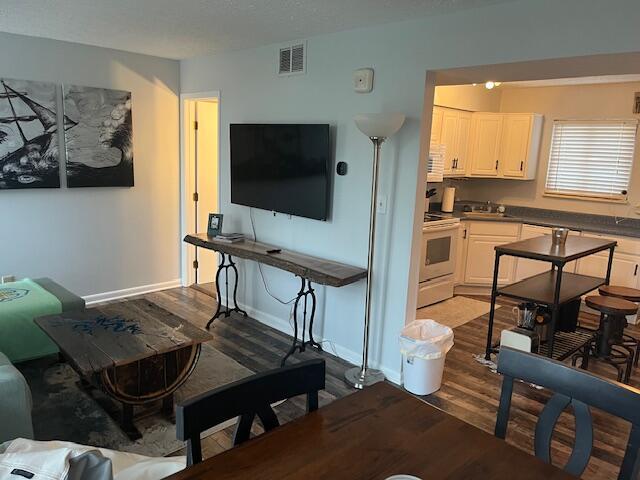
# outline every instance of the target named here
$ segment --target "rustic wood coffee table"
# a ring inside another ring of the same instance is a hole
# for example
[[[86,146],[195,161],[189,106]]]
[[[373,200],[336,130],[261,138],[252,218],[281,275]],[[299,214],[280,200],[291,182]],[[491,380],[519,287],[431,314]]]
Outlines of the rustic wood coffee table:
[[[58,346],[62,355],[80,376],[84,385],[99,388],[109,396],[122,404],[120,418],[116,418],[124,432],[132,439],[140,438],[140,434],[134,425],[134,407],[162,400],[164,412],[173,416],[173,394],[187,379],[193,371],[198,359],[202,343],[212,339],[211,335],[152,303],[144,300],[135,300],[118,304],[95,308],[82,312],[71,312],[37,318],[36,322]]]

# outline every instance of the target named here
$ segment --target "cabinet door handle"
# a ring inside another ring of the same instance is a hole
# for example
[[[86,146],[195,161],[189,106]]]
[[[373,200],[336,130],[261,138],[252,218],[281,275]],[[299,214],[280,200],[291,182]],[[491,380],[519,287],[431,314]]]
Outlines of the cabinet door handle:
[[[635,265],[634,276],[637,276],[638,272],[638,264]]]
[[[522,160],[520,163],[520,171],[523,171],[524,162]]]
[[[457,169],[458,165],[458,160],[457,158],[455,159],[454,168]]]
[[[463,239],[466,239],[467,237],[467,231],[466,227],[463,231]],[[637,267],[638,267],[636,264],[636,270],[637,272]]]
[[[496,160],[495,165],[495,169],[498,170],[499,160]]]

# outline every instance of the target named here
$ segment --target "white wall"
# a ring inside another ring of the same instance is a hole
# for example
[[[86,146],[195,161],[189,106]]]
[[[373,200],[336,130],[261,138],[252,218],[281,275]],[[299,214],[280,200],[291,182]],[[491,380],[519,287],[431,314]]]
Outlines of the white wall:
[[[507,113],[532,112],[543,114],[544,120],[537,172],[535,180],[523,182],[515,181],[474,179],[460,183],[461,191],[457,194],[460,199],[490,200],[497,203],[606,215],[613,215],[630,217],[639,216],[634,207],[640,203],[640,148],[636,148],[634,163],[629,191],[629,203],[625,204],[597,201],[545,197],[544,192],[554,119],[627,119],[640,117],[631,113],[635,92],[640,91],[640,82],[625,83],[523,88],[507,88],[502,91],[500,111]]]
[[[81,296],[174,281],[179,278],[179,140],[178,117],[179,69],[178,62],[147,56],[56,41],[0,33],[0,77],[35,80],[128,90],[132,92],[135,184],[134,188],[91,188],[0,191],[0,275],[13,274],[19,277],[49,276]]]
[[[543,0],[507,3],[472,11],[310,38],[308,44],[308,74],[284,79],[276,76],[277,45],[181,61],[181,91],[186,92],[221,90],[221,208],[228,228],[250,233],[248,209],[230,204],[228,127],[230,122],[328,122],[335,126],[336,160],[349,162],[349,174],[344,177],[334,176],[333,215],[327,223],[255,212],[259,238],[288,248],[361,266],[366,266],[371,144],[354,126],[352,116],[360,112],[390,110],[405,112],[409,119],[401,131],[382,148],[381,194],[389,195],[388,214],[379,216],[378,254],[376,258],[372,358],[397,380],[400,363],[396,338],[406,319],[407,294],[409,282],[409,265],[413,231],[421,116],[426,70],[590,54],[634,51],[640,44],[640,11],[635,0],[604,2],[597,0]],[[320,289],[319,332],[340,346],[343,354],[355,359],[361,350],[364,283],[338,289]],[[245,264],[240,296],[263,319],[286,319],[289,311],[265,295],[253,264]],[[351,89],[351,74],[356,67],[375,67],[375,89],[370,95],[357,95]],[[282,296],[294,296],[299,283],[286,273],[264,268],[271,287]]]

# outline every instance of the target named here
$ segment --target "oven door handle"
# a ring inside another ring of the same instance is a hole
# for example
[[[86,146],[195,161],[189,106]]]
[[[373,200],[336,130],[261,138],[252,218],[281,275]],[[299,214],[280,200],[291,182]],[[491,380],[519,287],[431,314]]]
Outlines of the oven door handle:
[[[460,226],[460,224],[457,224],[453,225],[437,226],[423,227],[423,233],[433,233],[446,231],[451,230],[457,230]]]

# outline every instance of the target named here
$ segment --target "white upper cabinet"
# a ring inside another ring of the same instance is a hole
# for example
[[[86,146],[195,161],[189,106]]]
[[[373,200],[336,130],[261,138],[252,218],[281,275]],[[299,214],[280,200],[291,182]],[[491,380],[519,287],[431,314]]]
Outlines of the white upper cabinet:
[[[500,175],[505,178],[524,179],[535,179],[542,129],[543,116],[536,114],[504,114],[503,123],[503,134],[500,158]]]
[[[535,179],[542,131],[543,115],[531,113],[505,113],[471,112],[449,108],[434,106],[430,140],[432,144],[441,144],[445,146],[444,176],[458,176],[528,180]]]
[[[444,109],[439,107],[434,107],[432,117],[432,121],[430,137],[430,142],[433,144],[441,144],[441,136],[443,117]]]
[[[503,115],[492,113],[472,113],[471,155],[470,176],[493,177],[497,177],[499,173],[499,161],[502,136],[503,122]]]
[[[471,119],[471,112],[441,107],[434,107],[433,119],[432,124],[433,125],[439,125],[439,135],[434,135],[434,131],[432,126],[432,132],[431,141],[445,145],[444,174],[448,176],[464,176],[466,173],[467,157]]]

